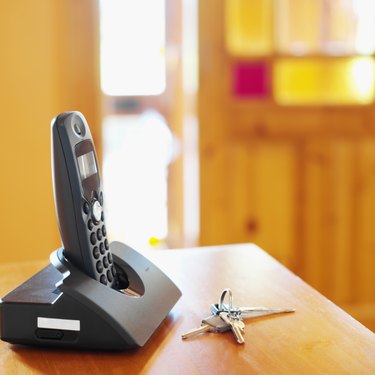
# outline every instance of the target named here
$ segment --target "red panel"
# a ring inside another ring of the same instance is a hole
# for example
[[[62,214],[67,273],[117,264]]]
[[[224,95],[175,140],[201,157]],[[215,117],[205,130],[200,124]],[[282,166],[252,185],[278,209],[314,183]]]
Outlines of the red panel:
[[[236,64],[233,68],[233,92],[236,96],[241,97],[255,98],[260,99],[264,99],[269,96],[269,87],[268,70],[266,64],[262,62],[242,62]]]

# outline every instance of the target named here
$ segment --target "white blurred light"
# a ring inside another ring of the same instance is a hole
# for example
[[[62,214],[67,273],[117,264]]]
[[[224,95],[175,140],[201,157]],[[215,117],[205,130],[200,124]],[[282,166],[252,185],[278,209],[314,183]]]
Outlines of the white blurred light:
[[[101,67],[101,88],[106,95],[159,95],[165,90],[166,81],[165,52],[165,0],[100,0],[101,47],[100,53]]]
[[[110,239],[122,241],[129,245],[136,247],[148,247],[150,243],[162,241],[166,239],[168,228],[167,205],[167,168],[173,156],[173,137],[163,117],[155,111],[149,111],[142,115],[114,116],[106,116],[103,128],[104,142],[103,177],[104,182],[106,219]]]

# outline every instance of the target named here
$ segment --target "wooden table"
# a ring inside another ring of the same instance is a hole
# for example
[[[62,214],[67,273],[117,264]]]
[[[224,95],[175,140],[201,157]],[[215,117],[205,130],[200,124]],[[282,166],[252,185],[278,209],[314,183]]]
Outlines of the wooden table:
[[[184,294],[159,328],[143,348],[121,353],[85,351],[69,351],[16,346],[0,341],[0,374],[89,374],[93,375],[140,374],[262,374],[270,375],[349,374],[354,375],[375,374],[375,335],[252,243],[181,250],[164,250],[147,253],[149,257],[173,279]],[[240,305],[255,305],[271,307],[296,308],[296,313],[247,321],[245,332],[246,343],[242,345],[237,344],[232,333],[217,334],[211,333],[201,335],[193,339],[182,341],[181,334],[200,324],[202,318],[209,315],[209,304],[216,302],[223,288],[230,288],[233,292],[234,302]],[[33,262],[29,263],[0,265],[0,292],[2,296],[44,266],[48,262]]]

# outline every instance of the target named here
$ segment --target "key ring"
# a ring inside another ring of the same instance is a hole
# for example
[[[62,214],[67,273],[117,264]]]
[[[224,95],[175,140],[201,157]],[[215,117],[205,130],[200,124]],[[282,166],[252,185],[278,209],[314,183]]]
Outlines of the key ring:
[[[218,306],[220,312],[221,311],[228,310],[223,306],[224,304],[224,300],[227,293],[228,293],[229,303],[229,312],[233,311],[233,300],[232,291],[228,288],[227,288],[223,290],[221,295],[220,298]]]
[[[219,311],[224,311],[228,312],[233,319],[239,319],[241,312],[239,308],[233,304],[233,298],[232,291],[228,288],[227,288],[223,290],[221,295],[220,298],[218,306]],[[229,304],[230,305],[226,305],[225,306],[224,301],[226,294],[228,294]]]

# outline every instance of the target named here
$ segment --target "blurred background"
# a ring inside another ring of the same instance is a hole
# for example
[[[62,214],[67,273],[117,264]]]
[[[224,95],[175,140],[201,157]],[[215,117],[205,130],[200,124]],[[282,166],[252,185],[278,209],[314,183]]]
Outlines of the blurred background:
[[[47,258],[60,245],[52,192],[50,160],[50,122],[57,113],[69,110],[81,110],[90,125],[101,162],[105,193],[106,218],[110,237],[146,251],[159,249],[247,242],[255,242],[286,266],[371,329],[375,330],[375,64],[375,1],[369,0],[82,0],[48,1],[0,0],[0,126],[1,206],[3,210],[1,221],[2,244],[0,262],[15,262]]]

